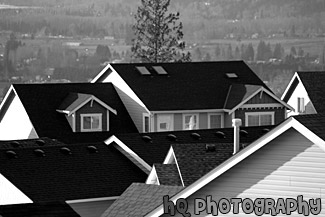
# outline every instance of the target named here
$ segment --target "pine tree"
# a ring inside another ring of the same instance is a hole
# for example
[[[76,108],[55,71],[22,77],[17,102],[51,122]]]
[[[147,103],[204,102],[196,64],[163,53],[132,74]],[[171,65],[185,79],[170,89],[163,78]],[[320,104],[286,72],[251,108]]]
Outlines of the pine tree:
[[[141,0],[141,4],[138,8],[137,12],[135,15],[136,22],[133,28],[135,35],[135,39],[133,39],[131,50],[134,57],[139,59],[143,62],[164,62],[187,61],[191,61],[190,53],[183,53],[185,47],[185,43],[183,40],[182,23],[178,22],[180,14],[178,13],[168,13],[167,11],[170,4],[170,0]],[[177,51],[182,51],[181,59],[177,58]]]

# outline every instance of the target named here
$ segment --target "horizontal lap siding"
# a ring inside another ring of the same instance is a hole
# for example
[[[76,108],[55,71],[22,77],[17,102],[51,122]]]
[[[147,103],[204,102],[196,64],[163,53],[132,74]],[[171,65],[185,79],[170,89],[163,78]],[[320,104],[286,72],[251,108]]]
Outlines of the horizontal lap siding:
[[[264,92],[262,93],[262,97],[259,96],[261,96],[260,93],[259,93],[246,102],[246,104],[259,104],[266,103],[264,104],[271,103],[277,103],[279,102]]]
[[[322,209],[321,216],[325,216],[325,152],[315,144],[313,144],[295,130],[291,129],[286,132],[238,164],[191,196],[188,200],[190,204],[190,209],[193,214],[193,202],[194,198],[204,198],[208,195],[212,195],[213,199],[217,200],[221,198],[275,198],[295,198],[299,195],[303,195],[305,200],[312,198],[322,198]],[[229,214],[225,215],[217,215],[220,216],[242,216],[242,215]],[[302,216],[293,213],[291,216]],[[203,214],[198,216],[206,216],[207,214]],[[285,216],[280,214],[276,216]]]

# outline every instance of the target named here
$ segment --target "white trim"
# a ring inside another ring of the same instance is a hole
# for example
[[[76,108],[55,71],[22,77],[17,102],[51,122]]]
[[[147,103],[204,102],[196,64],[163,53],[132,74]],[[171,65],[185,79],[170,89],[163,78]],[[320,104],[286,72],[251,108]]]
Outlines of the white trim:
[[[107,112],[107,131],[109,131],[110,127],[110,121],[109,114],[109,110],[105,111]]]
[[[172,164],[172,163],[174,159],[174,163],[176,161],[175,156],[173,154],[173,149],[171,145],[170,148],[163,162],[163,164]]]
[[[265,104],[245,104],[240,107],[241,108],[274,108],[285,107],[282,104],[278,103],[269,103]]]
[[[154,165],[153,165],[152,169],[149,174],[145,182],[145,184],[156,184],[156,183],[151,182],[154,180],[158,180],[157,181],[157,185],[160,185],[159,179]]]
[[[182,176],[178,163],[177,159],[175,155],[175,153],[172,146],[171,145],[170,151],[171,149],[172,156],[175,160],[175,163],[177,167],[178,173],[180,177],[181,181],[183,187],[185,187]]]
[[[281,97],[281,99],[282,101],[285,97],[287,93],[291,87],[291,86],[295,79],[296,77],[298,80],[298,85],[300,81],[301,83],[301,80],[300,80],[297,72],[295,72],[293,76],[287,86]]]
[[[266,145],[271,141],[286,131],[291,128],[295,129],[304,136],[312,142],[317,145],[323,150],[325,151],[325,141],[320,138],[306,127],[298,121],[292,117],[290,117],[275,128],[258,139],[250,145],[241,151],[237,154],[227,160],[205,175],[186,188],[181,191],[171,198],[170,200],[175,203],[178,198],[187,198],[194,193],[209,183],[213,180],[232,168],[232,167],[236,165]],[[159,216],[163,214],[163,206],[161,205],[146,215],[147,216],[153,217],[155,216]]]
[[[94,96],[92,96],[86,100],[74,109],[75,110],[69,111],[69,116],[73,113],[75,113],[75,111],[79,110],[79,109],[90,101],[93,101],[94,100],[105,108],[110,111],[116,115],[117,115],[117,111],[106,104],[100,100],[96,97]]]
[[[294,111],[294,108],[293,108],[289,105],[281,100],[272,93],[263,87],[260,88],[244,100],[239,103],[239,104],[229,111],[229,114],[234,112],[236,110],[242,106],[247,102],[261,91],[265,92],[266,93],[281,104],[285,107],[293,111]]]
[[[208,113],[208,129],[211,129],[211,121],[210,123],[211,119],[211,116],[214,115],[220,115],[221,117],[221,123],[220,124],[221,128],[224,128],[224,113]]]
[[[217,113],[222,112],[228,112],[231,110],[225,109],[201,109],[197,110],[176,110],[160,111],[151,111],[152,114],[168,114],[172,113],[174,114],[178,113],[176,114],[183,113],[207,113],[212,112],[210,113],[215,112]]]
[[[68,204],[84,203],[93,202],[105,201],[110,200],[115,200],[119,198],[119,196],[113,196],[111,197],[104,197],[98,198],[82,199],[74,200],[70,200],[64,201]]]
[[[231,88],[232,90],[232,85],[230,85],[230,86],[227,93],[226,99],[224,103],[224,106],[223,107],[225,108],[230,94]]]
[[[100,113],[89,113],[85,114],[80,114],[80,131],[83,132],[94,132],[101,131],[103,130],[102,123],[102,114]],[[85,117],[99,117],[99,128],[93,129],[91,124],[91,129],[85,129],[84,126],[84,120],[83,118]]]
[[[142,131],[143,133],[147,133],[151,132],[151,126],[150,122],[151,118],[150,119],[150,114],[146,113],[143,113],[142,116],[142,124],[143,122],[142,127]],[[148,132],[145,131],[145,120],[146,116],[148,119]]]
[[[71,119],[72,117],[72,128],[73,132],[76,132],[76,114],[74,114],[76,113],[72,114]]]
[[[274,125],[274,116],[275,112],[274,111],[272,112],[245,112],[245,125],[247,128],[248,124],[248,116],[259,116],[259,125],[257,126],[262,126],[260,122],[261,119],[260,118],[261,115],[271,115],[272,121],[271,119],[272,123],[270,124]]]
[[[186,130],[185,127],[186,126],[185,119],[186,116],[192,116],[192,115],[196,116],[196,122],[197,122],[195,126],[195,129],[192,130],[196,130],[199,129],[199,122],[200,124],[199,119],[199,113],[185,113],[187,114],[182,114],[182,123],[183,123],[182,127],[184,127],[181,129]]]
[[[118,145],[125,151],[129,154],[137,161],[146,169],[150,172],[152,168],[151,166],[150,166],[141,158],[126,145],[123,142],[113,135],[114,136],[112,136],[103,142],[107,145],[112,144],[110,143],[114,142]]]
[[[16,91],[14,91],[13,85],[10,85],[10,86],[6,94],[5,95],[5,96],[2,101],[0,105],[0,111],[1,111],[4,104],[9,96],[12,90],[14,93],[16,97],[17,95]]]
[[[174,131],[174,114],[173,114],[167,113],[169,114],[157,114],[157,132],[163,132],[170,131]],[[165,117],[168,116],[171,118],[171,123],[170,123],[171,125],[168,130],[165,130],[160,128],[160,124],[159,117],[163,117],[164,115]]]

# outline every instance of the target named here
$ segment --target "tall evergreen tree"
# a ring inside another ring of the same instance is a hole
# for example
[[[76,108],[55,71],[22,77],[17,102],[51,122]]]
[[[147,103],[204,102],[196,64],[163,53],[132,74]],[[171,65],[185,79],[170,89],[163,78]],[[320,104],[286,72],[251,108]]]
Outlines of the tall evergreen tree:
[[[168,7],[170,4],[170,0],[141,0],[141,4],[138,8],[137,12],[135,15],[136,22],[133,28],[135,34],[135,38],[133,41],[131,49],[134,57],[139,59],[144,62],[164,62],[187,61],[191,61],[190,52],[184,53],[183,52],[185,48],[185,43],[183,40],[182,23],[178,22],[180,14],[178,13],[168,13]],[[177,59],[177,51],[182,51],[181,59]]]

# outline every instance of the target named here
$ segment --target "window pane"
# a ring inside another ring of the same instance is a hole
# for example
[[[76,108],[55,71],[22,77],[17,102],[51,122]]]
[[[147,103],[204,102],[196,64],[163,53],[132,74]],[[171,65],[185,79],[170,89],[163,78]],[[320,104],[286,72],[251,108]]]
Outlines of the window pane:
[[[144,132],[149,132],[149,117],[144,117]]]
[[[185,118],[185,130],[190,130],[197,129],[197,116],[195,115],[186,115]]]
[[[160,129],[163,130],[167,130],[167,123],[160,123]]]
[[[259,126],[259,116],[257,115],[248,115],[248,126]]]
[[[210,128],[221,128],[221,115],[210,115]]]
[[[83,117],[83,128],[86,129],[91,129],[91,117]]]
[[[100,127],[100,122],[99,117],[94,117],[93,115],[92,120],[92,129],[99,129]]]
[[[268,115],[270,114],[266,115],[260,115],[260,123],[261,127],[263,125],[272,125],[272,115]]]

